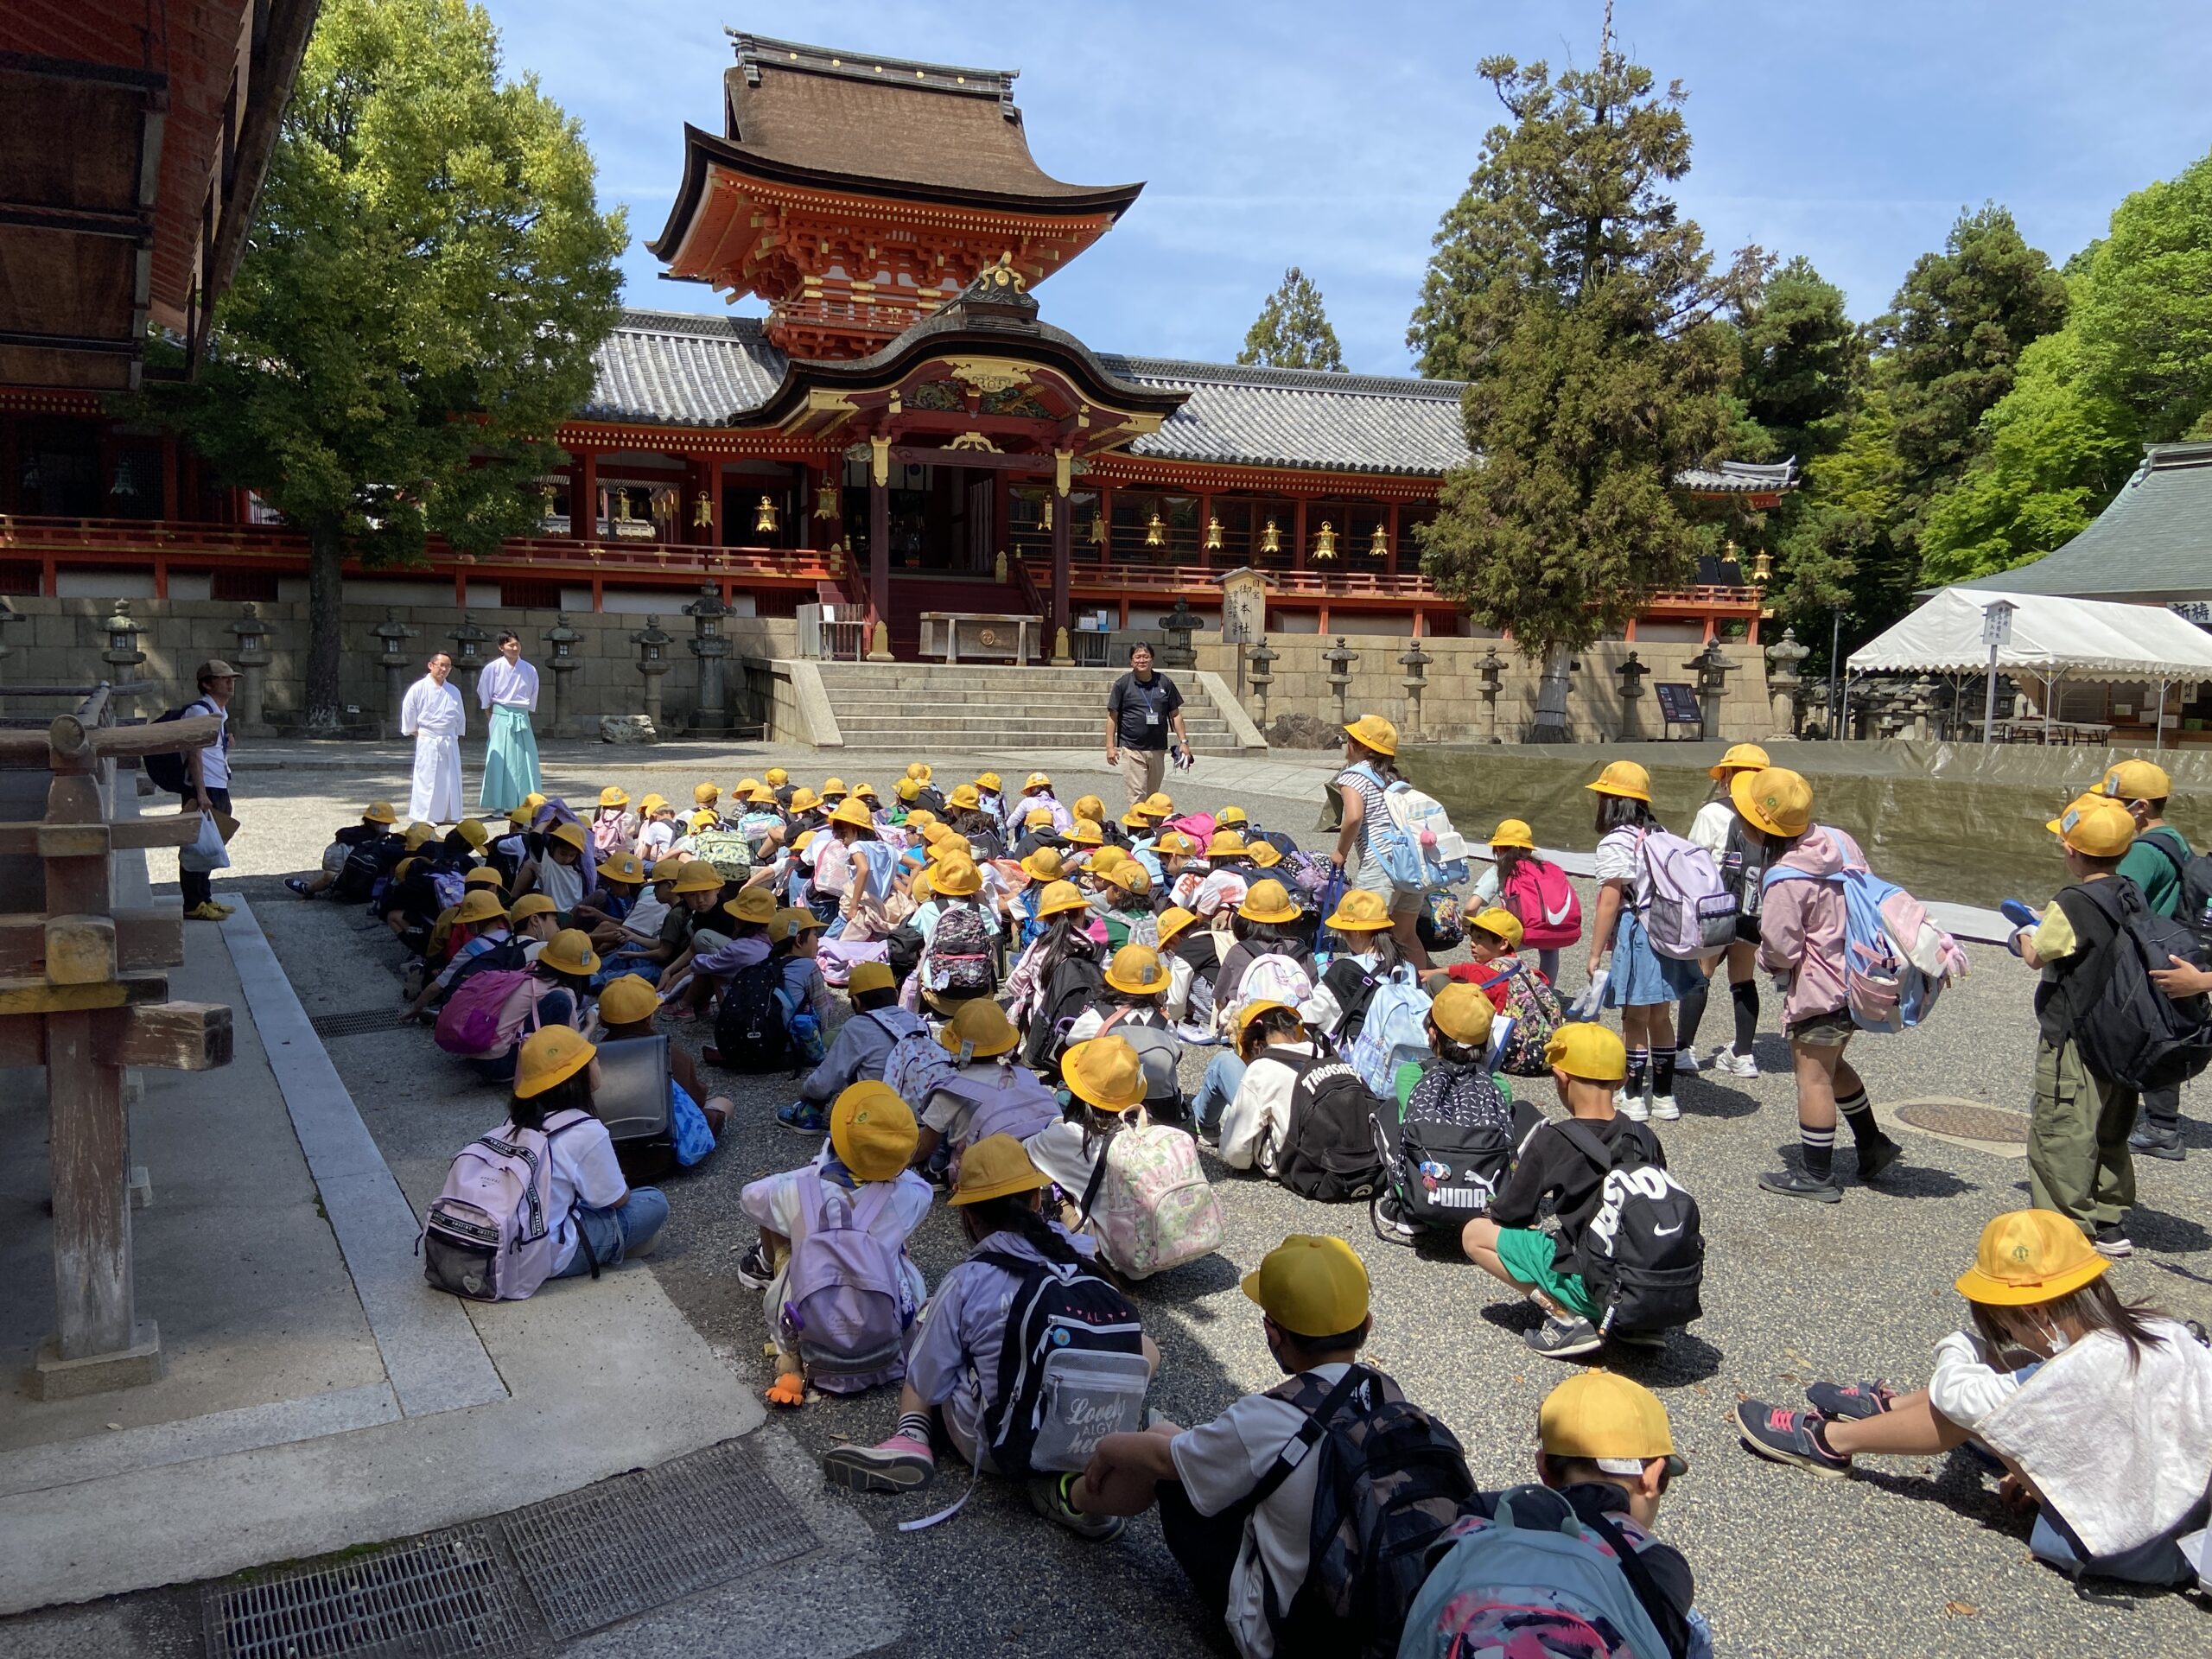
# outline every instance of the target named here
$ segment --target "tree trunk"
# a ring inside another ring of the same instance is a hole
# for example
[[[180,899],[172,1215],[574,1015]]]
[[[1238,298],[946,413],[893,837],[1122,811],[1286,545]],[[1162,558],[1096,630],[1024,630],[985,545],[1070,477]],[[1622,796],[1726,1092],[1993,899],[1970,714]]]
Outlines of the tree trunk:
[[[335,736],[342,734],[340,692],[342,575],[343,543],[337,523],[319,519],[309,524],[309,632],[305,695],[305,728],[310,736]]]
[[[1571,741],[1567,722],[1570,652],[1563,646],[1554,646],[1544,653],[1535,721],[1528,741],[1537,743],[1567,743]]]

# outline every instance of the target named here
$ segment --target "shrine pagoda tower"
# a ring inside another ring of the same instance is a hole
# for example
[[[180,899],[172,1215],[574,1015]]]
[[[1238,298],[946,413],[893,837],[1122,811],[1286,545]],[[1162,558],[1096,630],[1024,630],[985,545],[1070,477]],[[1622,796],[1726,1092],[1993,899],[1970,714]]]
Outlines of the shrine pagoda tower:
[[[687,124],[685,174],[664,230],[648,247],[672,276],[768,301],[767,340],[792,358],[833,361],[868,356],[950,300],[1003,256],[1033,286],[1103,235],[1141,193],[1142,183],[1096,187],[1066,184],[1043,172],[1031,155],[1012,87],[1017,73],[857,55],[730,30],[738,62],[725,76],[725,133],[719,137]]]

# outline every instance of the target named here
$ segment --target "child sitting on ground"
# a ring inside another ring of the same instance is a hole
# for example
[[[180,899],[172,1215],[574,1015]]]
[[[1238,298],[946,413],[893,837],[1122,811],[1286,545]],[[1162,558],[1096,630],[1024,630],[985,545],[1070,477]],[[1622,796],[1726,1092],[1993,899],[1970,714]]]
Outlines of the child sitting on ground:
[[[823,1059],[803,1081],[798,1099],[779,1109],[776,1119],[783,1127],[818,1138],[828,1130],[827,1108],[849,1085],[860,1081],[881,1081],[893,1046],[903,1037],[928,1030],[922,1018],[897,1006],[898,988],[887,963],[863,961],[854,965],[847,987],[852,1014],[837,1031]]]
[[[1030,1069],[1017,1063],[1020,1034],[997,1003],[980,998],[961,1005],[932,1038],[917,1037],[908,1042],[930,1045],[937,1050],[926,1069],[913,1067],[913,1077],[894,1076],[895,1064],[887,1069],[886,1078],[906,1097],[923,1100],[915,1163],[926,1173],[949,1171],[950,1162],[935,1158],[941,1146],[955,1155],[990,1134],[1006,1134],[1024,1141],[1060,1116],[1058,1096]]]
[[[696,1061],[683,1046],[669,1044],[672,1138],[677,1162],[684,1168],[698,1166],[713,1150],[734,1106],[728,1096],[707,1094],[698,1074]],[[599,1036],[609,1040],[653,1036],[658,997],[650,982],[632,973],[615,978],[603,988],[594,1010]]]
[[[336,887],[351,862],[361,879],[347,884],[347,890],[332,895],[351,903],[366,899],[375,880],[388,872],[405,852],[404,843],[391,832],[397,818],[389,803],[378,801],[365,809],[359,824],[340,828],[322,855],[321,872],[313,877],[287,877],[283,885],[303,899],[319,896]]]
[[[1255,1001],[1246,1005],[1236,1017],[1236,1052],[1215,1055],[1192,1108],[1203,1134],[1218,1112],[1219,1153],[1224,1163],[1234,1169],[1258,1168],[1272,1179],[1276,1173],[1275,1157],[1289,1127],[1291,1096],[1305,1066],[1319,1052],[1294,1008],[1280,1001]],[[1219,1104],[1224,1087],[1230,1090],[1225,1107]]]
[[[1567,1019],[1566,1004],[1544,975],[1519,953],[1524,931],[1516,916],[1494,906],[1477,913],[1466,923],[1465,943],[1471,959],[1427,976],[1425,983],[1433,995],[1442,983],[1462,982],[1481,989],[1495,1011],[1514,1022],[1498,1055],[1498,1068],[1510,1076],[1547,1077],[1550,1068],[1544,1057],[1551,1035]]]
[[[1137,860],[1128,856],[1105,872],[1096,912],[1105,925],[1109,950],[1117,950],[1131,942],[1151,947],[1158,944],[1158,929],[1152,906],[1152,884],[1147,872]]]
[[[760,1227],[760,1239],[737,1268],[741,1282],[764,1292],[764,1317],[778,1344],[777,1377],[764,1396],[772,1405],[795,1408],[804,1404],[807,1381],[840,1394],[873,1384],[861,1379],[895,1380],[904,1372],[897,1355],[836,1355],[822,1351],[803,1357],[811,1344],[784,1318],[793,1254],[823,1220],[825,1201],[832,1195],[843,1200],[852,1224],[895,1255],[899,1283],[888,1288],[898,1295],[901,1332],[908,1326],[927,1294],[924,1276],[906,1254],[906,1243],[929,1213],[932,1195],[928,1184],[908,1168],[916,1138],[916,1120],[906,1103],[880,1081],[862,1081],[841,1091],[829,1115],[830,1149],[803,1167],[750,1183],[741,1192],[741,1207]]]
[[[2145,1585],[2182,1587],[2197,1583],[2199,1570],[2181,1541],[2204,1547],[2212,1465],[2212,1353],[2190,1328],[2147,1306],[2122,1302],[2107,1278],[2108,1263],[2067,1216],[2034,1208],[1997,1216],[1982,1230],[1975,1262],[1955,1282],[1970,1306],[1972,1327],[1942,1340],[1927,1389],[1899,1394],[1878,1383],[1817,1382],[1807,1389],[1809,1412],[1745,1399],[1734,1412],[1744,1446],[1758,1456],[1834,1477],[1848,1474],[1862,1454],[1925,1459],[1966,1444],[1991,1453],[2005,1466],[2000,1495],[2037,1513],[2028,1546],[2033,1555],[2078,1579],[2086,1573]]]
[[[1382,895],[1357,887],[1346,891],[1325,924],[1344,938],[1345,944],[1298,1007],[1300,1016],[1309,1030],[1325,1034],[1339,1053],[1347,1053],[1358,1034],[1376,988],[1395,974],[1411,980],[1413,971],[1391,931],[1395,925]]]
[[[627,851],[634,844],[639,820],[629,811],[630,802],[626,791],[612,785],[601,791],[594,816],[589,828],[594,858],[602,860],[618,850]]]
[[[549,1137],[550,1200],[547,1208],[557,1238],[551,1279],[592,1275],[653,1249],[669,1218],[669,1201],[657,1187],[631,1187],[623,1177],[610,1135],[594,1113],[593,1096],[600,1081],[595,1046],[565,1024],[538,1030],[522,1046],[515,1069],[509,1122],[518,1129],[545,1129],[549,1121],[577,1112],[585,1116],[556,1127]]]
[[[1427,1065],[1402,1064],[1396,1076],[1397,1132],[1389,1180],[1374,1200],[1371,1212],[1379,1237],[1410,1246],[1428,1229],[1461,1230],[1469,1210],[1480,1214],[1505,1186],[1520,1149],[1545,1119],[1534,1106],[1516,1099],[1491,1069],[1490,1055],[1495,1014],[1487,998],[1474,987],[1447,982],[1433,1000],[1424,1024],[1432,1058]],[[1456,1214],[1442,1207],[1439,1194],[1447,1193],[1463,1204]]]
[[[513,890],[517,898],[531,892],[544,892],[564,920],[572,917],[579,903],[595,891],[595,873],[586,855],[589,840],[582,825],[567,820],[554,825],[545,835],[543,855],[525,863],[518,873]]]
[[[543,950],[561,931],[551,900],[541,893],[533,893],[515,901],[509,918],[510,932],[522,942],[525,961],[533,963]]]

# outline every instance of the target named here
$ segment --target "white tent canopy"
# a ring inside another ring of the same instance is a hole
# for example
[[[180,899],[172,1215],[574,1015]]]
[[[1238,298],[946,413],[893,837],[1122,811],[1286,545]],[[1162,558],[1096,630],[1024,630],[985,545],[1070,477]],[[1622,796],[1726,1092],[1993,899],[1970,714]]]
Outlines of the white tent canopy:
[[[2212,636],[2163,607],[1953,587],[1940,590],[1913,613],[1848,657],[1852,674],[1901,672],[1959,673],[1986,671],[1991,661],[1983,631],[1986,607],[2001,601],[2014,606],[2008,642],[1996,653],[1997,669],[2050,683],[2062,679],[2137,683],[2212,682]]]

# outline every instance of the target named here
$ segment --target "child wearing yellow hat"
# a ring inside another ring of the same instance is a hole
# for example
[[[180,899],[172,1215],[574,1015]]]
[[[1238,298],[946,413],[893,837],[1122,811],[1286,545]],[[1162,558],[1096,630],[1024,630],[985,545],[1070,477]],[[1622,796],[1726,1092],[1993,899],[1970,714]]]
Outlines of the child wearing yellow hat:
[[[1599,837],[1593,864],[1599,891],[1590,938],[1587,973],[1592,982],[1605,971],[1604,1007],[1620,1009],[1628,1066],[1615,1103],[1618,1110],[1636,1122],[1680,1117],[1674,1089],[1677,1052],[1673,1024],[1674,1003],[1704,979],[1698,963],[1661,954],[1654,949],[1644,918],[1652,884],[1643,850],[1648,834],[1665,829],[1652,810],[1649,772],[1636,761],[1609,762],[1586,789],[1595,795],[1594,829]]]
[[[428,979],[401,1016],[406,1021],[419,1020],[443,1001],[464,974],[501,969],[512,970],[525,965],[521,942],[513,940],[505,904],[495,887],[471,887],[454,912],[444,967]]]
[[[1391,785],[1401,780],[1395,761],[1400,736],[1394,723],[1378,715],[1365,715],[1343,727],[1344,766],[1333,781],[1339,798],[1340,817],[1338,840],[1329,861],[1339,872],[1350,872],[1356,850],[1357,874],[1351,884],[1378,894],[1390,912],[1401,947],[1418,970],[1427,971],[1431,962],[1417,934],[1417,925],[1426,895],[1421,889],[1395,884],[1379,860],[1371,824],[1389,822],[1385,797]]]
[[[594,1112],[594,1098],[601,1080],[596,1046],[564,1023],[546,1026],[527,1038],[513,1062],[509,1126],[517,1130],[536,1130],[547,1136],[550,1193],[548,1209],[556,1242],[551,1279],[591,1275],[652,1250],[667,1224],[671,1206],[657,1186],[631,1186],[623,1173],[610,1135]]]
[[[1482,988],[1449,981],[1434,995],[1424,1021],[1431,1058],[1425,1065],[1402,1064],[1396,1077],[1397,1122],[1386,1166],[1387,1181],[1370,1207],[1377,1236],[1412,1247],[1425,1232],[1463,1230],[1465,1219],[1484,1212],[1511,1173],[1516,1152],[1544,1120],[1534,1107],[1516,1098],[1491,1067],[1495,1011]]]
[[[929,1213],[933,1198],[929,1185],[909,1168],[918,1136],[915,1117],[905,1100],[880,1080],[862,1080],[842,1089],[828,1113],[828,1150],[800,1167],[749,1183],[741,1193],[741,1209],[760,1227],[759,1239],[737,1266],[740,1281],[763,1292],[765,1319],[778,1342],[777,1376],[765,1396],[774,1406],[803,1405],[807,1384],[836,1394],[855,1393],[904,1376],[898,1355],[843,1353],[823,1330],[802,1328],[787,1313],[794,1257],[824,1225],[850,1223],[887,1252],[890,1282],[862,1286],[894,1300],[900,1331],[910,1325],[927,1294],[924,1277],[906,1253],[906,1243]]]
[[[1030,1063],[1046,1069],[1057,1055],[1057,1021],[1077,1014],[1098,985],[1103,956],[1103,932],[1084,893],[1070,880],[1055,880],[1037,883],[1023,897],[1024,906],[1033,906],[1036,933],[1007,976],[1001,1000],[1025,1033],[1025,1052]]]
[[[1735,936],[1721,952],[1700,962],[1703,980],[1682,997],[1676,1023],[1677,1071],[1691,1073],[1701,1069],[1695,1048],[1715,969],[1725,958],[1734,1018],[1735,1041],[1717,1045],[1707,1063],[1719,1075],[1751,1077],[1758,1075],[1752,1049],[1760,1010],[1756,972],[1764,869],[1773,855],[1769,839],[1750,830],[1732,796],[1734,778],[1763,771],[1771,765],[1766,750],[1753,743],[1732,746],[1707,772],[1713,782],[1708,798],[1700,808],[1685,838],[1711,853],[1736,909]]]
[[[1257,1168],[1272,1179],[1277,1173],[1277,1156],[1289,1130],[1291,1096],[1306,1068],[1300,1062],[1320,1052],[1292,1005],[1271,1000],[1255,998],[1236,1012],[1230,1024],[1236,1047],[1214,1055],[1192,1104],[1204,1138],[1217,1116],[1219,1153],[1224,1163],[1234,1169]]]
[[[1906,1394],[1877,1383],[1818,1382],[1806,1390],[1810,1411],[1745,1399],[1733,1413],[1742,1444],[1758,1456],[1831,1476],[1847,1474],[1862,1455],[1929,1459],[1970,1441],[2005,1465],[2007,1491],[2039,1506],[2029,1543],[2032,1554],[2077,1578],[2085,1573],[2152,1586],[2193,1586],[2198,1573],[2181,1546],[2207,1523],[2207,1474],[2212,1471],[2212,1354],[2189,1328],[2153,1307],[2123,1301],[2110,1282],[2108,1264],[2071,1218],[2038,1207],[1998,1215],[1982,1230],[1974,1262],[1955,1283],[1970,1306],[1970,1325],[1938,1343],[1928,1388]]]
[[[1462,1231],[1462,1249],[1476,1264],[1540,1306],[1546,1319],[1523,1338],[1533,1351],[1555,1358],[1577,1358],[1599,1351],[1605,1344],[1595,1324],[1605,1313],[1580,1271],[1579,1246],[1599,1211],[1611,1163],[1601,1166],[1573,1134],[1548,1119],[1522,1144],[1512,1175],[1484,1216],[1468,1221]],[[1557,1096],[1581,1135],[1593,1137],[1610,1159],[1624,1139],[1635,1141],[1643,1166],[1666,1181],[1664,1149],[1649,1126],[1615,1110],[1615,1092],[1628,1067],[1624,1046],[1609,1028],[1592,1023],[1569,1023],[1554,1033],[1548,1052]],[[1537,1220],[1548,1203],[1559,1220],[1557,1236],[1537,1230]]]
[[[613,851],[632,849],[641,819],[631,809],[630,797],[618,786],[609,786],[601,791],[589,827],[594,858],[603,859]]]
[[[679,831],[675,805],[659,795],[648,792],[638,804],[643,819],[633,849],[643,862],[650,868],[667,855]]]
[[[1033,1070],[1020,1063],[1020,1033],[996,1001],[977,998],[960,1005],[927,1044],[918,1039],[898,1047],[886,1068],[886,1079],[902,1096],[922,1102],[916,1164],[934,1181],[957,1178],[958,1156],[971,1144],[992,1134],[1007,1134],[1024,1141],[1061,1116],[1061,1102]]]
[[[697,1062],[685,1046],[667,1045],[672,1150],[677,1165],[687,1168],[697,1166],[712,1153],[734,1106],[728,1096],[708,1093],[699,1075]],[[640,1039],[655,1039],[654,1018],[658,1007],[658,995],[650,980],[632,972],[612,977],[603,987],[594,1011],[598,1040],[603,1045]]]
[[[390,803],[378,801],[365,806],[359,823],[340,828],[323,854],[319,872],[312,877],[286,877],[283,886],[303,899],[327,893],[340,902],[359,903],[366,899],[376,880],[389,871],[406,850],[404,842],[395,834],[396,815]],[[340,886],[340,879],[351,862],[355,873]]]
[[[2094,791],[2125,805],[2135,824],[2135,840],[2115,872],[2136,883],[2152,914],[2195,925],[2196,918],[2183,916],[2183,874],[2193,855],[2187,839],[2164,816],[2172,785],[2169,774],[2157,764],[2138,759],[2121,761],[2108,768]],[[2128,1142],[2133,1150],[2166,1160],[2183,1161],[2186,1157],[2180,1134],[2179,1086],[2177,1083],[2145,1090],[2139,1121]]]
[[[924,1018],[898,1005],[899,988],[887,963],[863,960],[852,966],[846,987],[851,1014],[831,1039],[823,1058],[802,1080],[798,1098],[777,1111],[777,1122],[783,1127],[819,1140],[829,1129],[829,1107],[845,1088],[858,1081],[882,1082],[893,1049],[901,1039],[929,1031]]]
[[[1540,855],[1529,822],[1509,817],[1497,823],[1488,843],[1492,861],[1477,877],[1465,907],[1469,912],[1502,907],[1522,924],[1523,937],[1516,948],[1528,947],[1535,955],[1535,966],[1548,983],[1557,983],[1560,950],[1580,941],[1583,922],[1580,899],[1564,868]]]

